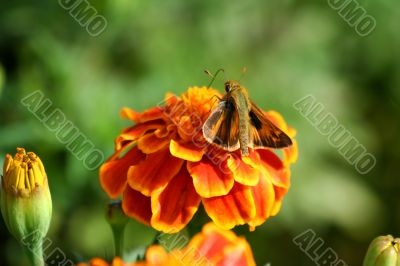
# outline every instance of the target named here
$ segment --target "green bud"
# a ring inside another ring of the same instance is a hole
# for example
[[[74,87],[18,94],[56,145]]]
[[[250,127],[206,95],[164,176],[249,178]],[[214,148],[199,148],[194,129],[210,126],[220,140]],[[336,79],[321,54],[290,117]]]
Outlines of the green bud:
[[[126,216],[122,209],[121,202],[120,200],[112,200],[107,204],[106,217],[106,218],[109,224],[114,227],[114,226],[119,227],[125,227],[129,220],[129,217]]]
[[[364,260],[363,266],[400,266],[400,239],[398,238],[394,239],[390,234],[386,236],[381,236],[376,238],[371,242]]]
[[[110,201],[107,206],[106,214],[106,218],[110,226],[113,233],[115,252],[114,256],[123,257],[124,235],[125,228],[129,220],[129,219],[124,213],[122,209],[121,203],[120,199],[115,201]]]
[[[17,152],[13,159],[12,155],[7,154],[4,162],[3,171],[3,176],[1,180],[1,194],[0,205],[3,218],[7,227],[10,232],[28,252],[28,254],[40,258],[30,258],[36,260],[43,260],[41,247],[43,239],[47,233],[50,224],[52,212],[52,204],[47,177],[44,167],[39,157],[32,152],[26,153],[23,148],[17,148]]]

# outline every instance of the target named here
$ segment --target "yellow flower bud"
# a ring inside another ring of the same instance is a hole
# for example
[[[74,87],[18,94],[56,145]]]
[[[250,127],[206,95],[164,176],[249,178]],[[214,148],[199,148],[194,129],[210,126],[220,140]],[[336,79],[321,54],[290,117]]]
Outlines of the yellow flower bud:
[[[11,234],[22,244],[25,238],[32,235],[34,233],[40,236],[37,242],[41,242],[43,237],[46,235],[50,224],[52,209],[51,195],[49,190],[47,176],[42,162],[38,156],[32,152],[26,153],[24,148],[17,148],[17,152],[14,157],[8,154],[6,156],[3,168],[3,176],[1,180],[1,211],[6,225]]]
[[[364,266],[396,266],[400,265],[400,238],[394,238],[390,235],[386,236],[381,236],[374,239],[371,243],[369,247],[363,263]]]

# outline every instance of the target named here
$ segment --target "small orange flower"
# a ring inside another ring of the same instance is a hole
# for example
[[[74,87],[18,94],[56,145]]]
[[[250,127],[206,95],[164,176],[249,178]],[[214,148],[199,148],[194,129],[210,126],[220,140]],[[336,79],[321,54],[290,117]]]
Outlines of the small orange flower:
[[[245,238],[236,236],[232,231],[225,231],[220,229],[212,223],[208,223],[203,227],[202,232],[197,234],[187,243],[181,240],[186,240],[185,237],[179,235],[172,235],[168,236],[175,239],[169,242],[162,242],[158,245],[151,246],[147,249],[144,261],[128,264],[122,262],[119,258],[115,258],[110,266],[195,266],[217,266],[221,265],[244,266],[256,266],[251,249]],[[88,264],[81,263],[77,266],[109,266],[105,261],[95,258]],[[188,244],[183,248],[168,247],[168,243],[177,243]],[[172,251],[167,253],[166,249]]]
[[[171,242],[161,243],[164,248],[158,245],[151,246],[146,252],[146,261],[139,265],[146,266],[169,266],[194,265],[211,266],[215,265],[250,266],[255,266],[253,255],[250,247],[245,238],[236,236],[232,231],[228,231],[222,230],[211,222],[203,226],[202,232],[196,234],[184,248],[180,249],[173,249],[170,253],[166,253],[165,248],[168,250],[171,249],[167,243],[174,243],[174,240],[180,242],[176,237],[180,235],[170,235],[169,237],[174,238]]]
[[[252,229],[261,224],[269,217],[278,213],[282,199],[288,190],[290,183],[290,164],[297,160],[297,145],[295,139],[293,146],[283,150],[283,160],[271,150],[265,149],[251,150],[249,157],[242,157],[240,151],[229,153],[207,142],[204,138],[201,130],[204,122],[208,117],[215,101],[215,96],[222,96],[214,89],[193,87],[180,97],[168,95],[163,106],[155,107],[142,113],[138,113],[127,108],[122,109],[122,116],[133,121],[134,125],[125,129],[115,140],[115,152],[100,169],[100,181],[103,188],[112,199],[123,194],[123,208],[126,214],[158,230],[171,233],[181,230],[192,218],[201,203],[212,220],[219,226],[225,229],[230,229],[237,225],[248,224]],[[295,130],[287,126],[282,117],[277,112],[271,111],[264,114],[293,139],[296,134]]]

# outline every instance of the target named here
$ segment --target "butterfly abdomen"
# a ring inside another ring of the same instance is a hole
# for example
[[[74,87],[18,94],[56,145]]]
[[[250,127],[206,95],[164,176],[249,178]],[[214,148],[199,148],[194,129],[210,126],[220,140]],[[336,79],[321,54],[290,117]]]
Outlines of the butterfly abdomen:
[[[239,115],[239,139],[241,152],[243,156],[247,156],[249,154],[249,150],[248,149],[250,141],[249,134],[250,130],[249,125],[250,127],[249,120],[249,103],[247,95],[245,95],[240,89],[233,97],[237,98],[236,99],[237,108]]]

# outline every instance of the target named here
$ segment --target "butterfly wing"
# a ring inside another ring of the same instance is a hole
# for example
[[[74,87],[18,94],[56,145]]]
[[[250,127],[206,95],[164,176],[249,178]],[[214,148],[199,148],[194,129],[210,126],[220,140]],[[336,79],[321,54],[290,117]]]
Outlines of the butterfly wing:
[[[254,148],[282,148],[289,147],[292,143],[291,138],[269,120],[265,116],[262,110],[257,107],[252,101],[251,103],[251,108],[249,114],[252,126],[250,130],[250,138],[252,141]]]
[[[216,108],[212,112],[208,118],[203,125],[203,135],[206,140],[211,143],[215,144],[225,150],[230,151],[234,151],[240,148],[239,137],[239,115],[237,110],[233,102],[228,99],[220,101]]]

